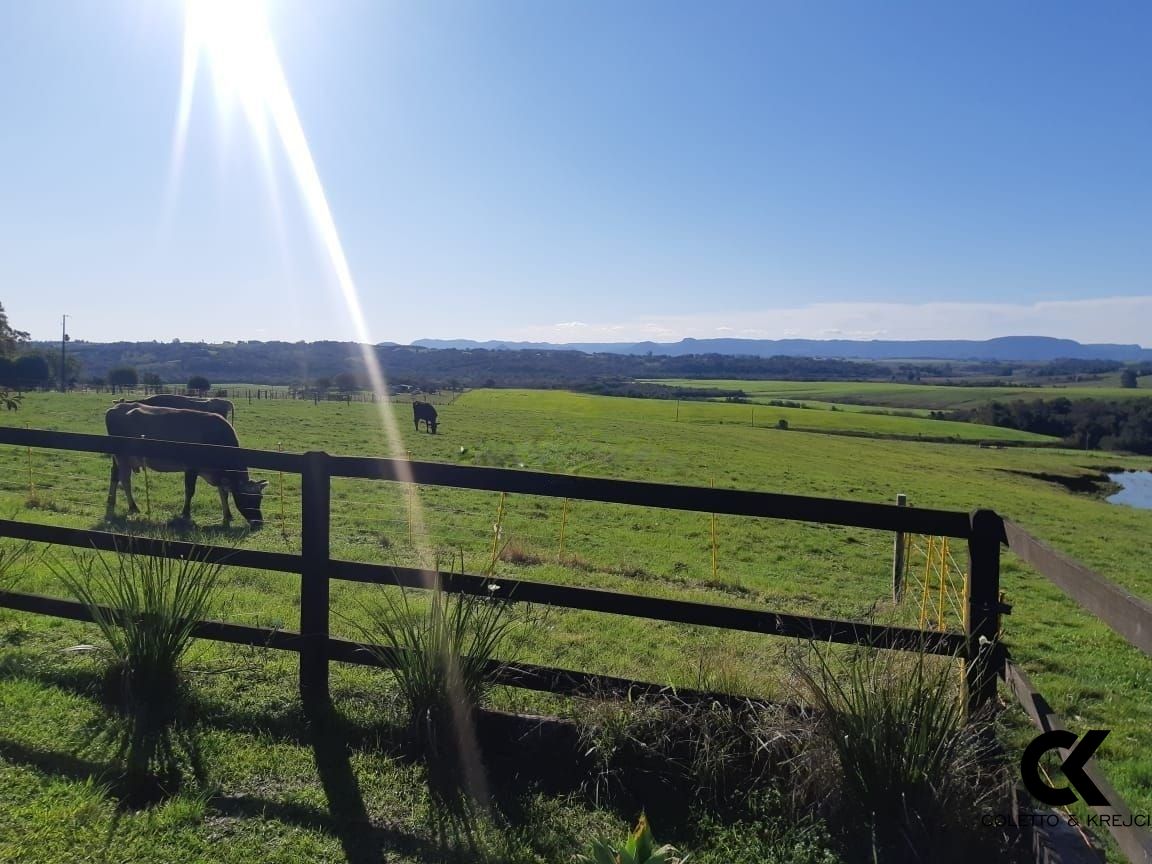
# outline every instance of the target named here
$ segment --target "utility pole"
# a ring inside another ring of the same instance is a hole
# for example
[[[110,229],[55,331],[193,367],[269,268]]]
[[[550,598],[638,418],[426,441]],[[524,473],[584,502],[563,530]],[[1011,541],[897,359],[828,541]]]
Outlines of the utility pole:
[[[66,320],[69,316],[65,313],[62,317],[61,361],[60,378],[60,388],[61,392],[66,392],[66,342],[69,340],[66,332]]]

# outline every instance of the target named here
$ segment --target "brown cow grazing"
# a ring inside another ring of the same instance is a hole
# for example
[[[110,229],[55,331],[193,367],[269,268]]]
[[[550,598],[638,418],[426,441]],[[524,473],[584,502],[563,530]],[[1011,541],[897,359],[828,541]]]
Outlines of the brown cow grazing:
[[[117,484],[123,485],[131,514],[139,511],[132,494],[131,484],[132,474],[143,466],[162,472],[185,472],[185,499],[181,520],[190,521],[190,505],[199,476],[219,491],[225,527],[232,521],[227,497],[230,491],[239,512],[254,530],[262,524],[261,503],[266,480],[251,481],[246,467],[198,469],[183,463],[154,457],[117,456],[113,456],[106,513],[106,518],[111,519],[114,513]],[[215,413],[121,402],[106,411],[106,426],[108,435],[235,447],[240,445],[232,425]]]
[[[220,415],[225,419],[234,421],[234,403],[227,399],[215,398],[202,398],[171,394],[156,394],[127,404],[186,409],[208,412]],[[126,400],[117,400],[116,404],[125,404]]]

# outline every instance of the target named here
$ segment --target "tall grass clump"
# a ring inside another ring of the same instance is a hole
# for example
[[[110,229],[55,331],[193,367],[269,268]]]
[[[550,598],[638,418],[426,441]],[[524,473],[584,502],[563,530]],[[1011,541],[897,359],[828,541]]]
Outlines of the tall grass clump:
[[[149,797],[174,791],[179,786],[182,758],[188,760],[197,776],[201,773],[187,722],[188,690],[183,661],[191,645],[195,624],[210,612],[223,565],[210,562],[198,549],[184,557],[158,557],[135,552],[130,544],[110,556],[93,554],[75,557],[75,574],[56,567],[57,575],[69,591],[86,606],[108,647],[110,658],[103,673],[104,695],[116,719],[108,731],[116,743],[116,758],[122,765],[130,797]]]
[[[799,739],[789,719],[779,707],[749,699],[732,698],[724,701],[687,699],[670,692],[625,698],[587,698],[574,701],[572,715],[591,774],[587,789],[597,802],[613,799],[618,806],[643,807],[664,821],[679,825],[695,814],[709,812],[735,816],[743,813],[750,795],[787,780]]]
[[[857,850],[862,860],[894,862],[971,860],[976,845],[993,840],[978,831],[980,809],[1005,790],[1004,778],[994,757],[988,719],[966,720],[963,694],[954,658],[943,658],[921,652],[891,652],[868,648],[855,651],[836,663],[828,651],[813,645],[810,658],[793,666],[815,709],[804,774],[848,849]]]
[[[30,540],[17,544],[0,544],[0,591],[9,590],[15,585],[19,577],[31,564],[35,557]]]
[[[496,684],[503,664],[495,658],[514,640],[527,614],[517,614],[507,599],[446,593],[438,584],[431,590],[418,592],[423,602],[414,602],[412,590],[382,592],[380,603],[368,609],[368,624],[358,627],[368,649],[390,674],[399,692],[411,744],[449,784],[453,775],[460,780],[458,768],[479,758],[474,750],[476,714]]]

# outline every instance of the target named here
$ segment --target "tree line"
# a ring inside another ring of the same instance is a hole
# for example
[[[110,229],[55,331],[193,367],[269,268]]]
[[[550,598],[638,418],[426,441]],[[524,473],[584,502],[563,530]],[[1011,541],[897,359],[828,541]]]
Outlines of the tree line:
[[[1084,449],[1119,450],[1152,455],[1152,398],[1121,400],[1082,399],[1072,400],[1063,397],[1050,400],[993,401],[971,409],[949,412],[933,412],[933,416],[1031,432],[1058,437],[1068,446]]]
[[[836,380],[889,379],[896,373],[890,366],[875,363],[796,357],[755,358],[713,354],[674,357],[552,351],[469,349],[435,349],[412,346],[382,345],[368,348],[382,366],[390,383],[441,389],[490,386],[510,386],[540,388],[571,387],[597,381],[653,377]],[[362,385],[368,380],[363,347],[352,342],[240,342],[219,344],[138,342],[96,343],[73,341],[68,346],[68,363],[77,365],[65,375],[70,382],[110,384],[116,370],[134,369],[143,384],[146,375],[165,383],[180,382],[197,373],[217,381],[310,386],[322,379],[346,384],[350,377]],[[59,351],[50,343],[28,343],[12,379],[49,385],[59,379]]]

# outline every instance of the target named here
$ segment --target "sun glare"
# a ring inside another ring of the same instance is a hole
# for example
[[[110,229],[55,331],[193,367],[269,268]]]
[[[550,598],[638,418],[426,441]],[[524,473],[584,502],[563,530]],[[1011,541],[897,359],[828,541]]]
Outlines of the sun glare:
[[[357,291],[326,195],[272,39],[265,4],[259,0],[186,0],[183,75],[177,120],[173,162],[178,167],[182,159],[190,118],[193,93],[202,62],[206,67],[222,111],[234,105],[240,108],[267,161],[270,135],[283,150],[311,222],[331,266],[358,339],[364,347],[373,344]],[[392,457],[404,456],[403,442],[386,398],[377,398]],[[383,372],[370,349],[366,347],[364,357],[373,390],[381,397],[387,393]]]
[[[329,261],[362,350],[391,457],[398,460],[403,480],[411,481],[412,475],[405,468],[405,447],[389,400],[385,377],[374,351],[358,294],[331,210],[271,34],[265,3],[260,0],[185,0],[185,28],[181,86],[173,150],[173,180],[179,177],[191,114],[194,91],[202,60],[212,80],[219,109],[223,114],[238,105],[255,137],[270,176],[270,138],[282,148],[310,220]],[[413,526],[422,558],[431,562],[431,550],[418,496],[414,496]],[[478,761],[470,760],[464,765],[470,787],[482,798],[486,798],[486,783]],[[434,570],[427,571],[429,588],[439,579]],[[467,741],[463,752],[476,754],[475,741]],[[457,732],[468,739],[470,731],[461,723]]]

